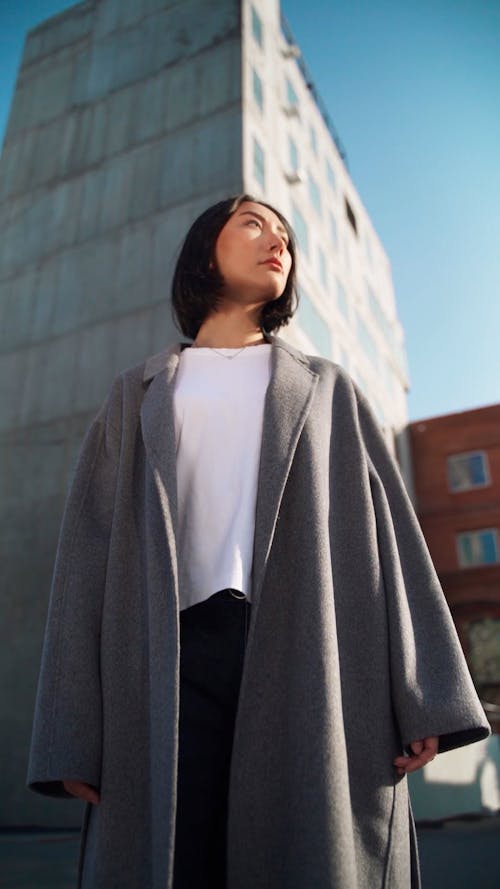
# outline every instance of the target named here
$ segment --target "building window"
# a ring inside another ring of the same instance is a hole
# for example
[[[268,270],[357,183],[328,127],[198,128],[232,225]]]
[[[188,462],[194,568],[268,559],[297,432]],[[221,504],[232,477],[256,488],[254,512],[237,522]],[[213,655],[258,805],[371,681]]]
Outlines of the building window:
[[[318,258],[319,274],[320,280],[325,290],[328,288],[328,284],[327,267],[325,255],[321,247],[318,247]]]
[[[339,351],[338,362],[341,366],[349,372],[350,370],[350,361],[349,356],[346,350],[339,346]]]
[[[450,456],[447,461],[449,487],[452,492],[461,492],[488,485],[490,481],[488,467],[487,457],[484,452],[479,451],[475,452],[458,454]]]
[[[363,351],[373,365],[374,369],[378,370],[378,351],[374,340],[363,319],[358,316],[357,321],[357,326],[358,338]]]
[[[335,174],[333,168],[327,159],[326,164],[327,180],[333,191],[336,191],[336,179]]]
[[[347,234],[343,237],[343,251],[345,266],[349,270],[351,266],[350,259],[350,251],[349,240]]]
[[[299,156],[297,146],[294,140],[289,136],[289,156],[290,168],[292,172],[296,172],[299,168]]]
[[[311,202],[313,206],[317,213],[321,216],[321,201],[320,192],[317,184],[309,173],[308,179],[309,193]]]
[[[300,325],[316,348],[319,354],[325,357],[331,357],[332,349],[330,328],[317,310],[309,297],[303,289],[299,287],[299,300],[297,314],[297,319]]]
[[[295,91],[293,86],[288,78],[286,80],[286,88],[287,102],[288,106],[294,108],[298,108],[298,98]]]
[[[254,137],[253,144],[253,167],[254,177],[261,186],[264,191],[265,188],[265,163],[264,152],[258,141]]]
[[[402,376],[406,377],[407,373],[405,356],[402,343],[398,341],[396,329],[391,321],[386,316],[375,293],[368,282],[366,282],[366,293],[372,316],[377,323],[378,327],[382,334],[386,344],[390,351],[392,357],[397,365]]]
[[[373,257],[372,255],[370,237],[366,233],[364,242],[365,244],[365,251],[368,261],[371,267],[373,264]]]
[[[339,310],[346,320],[349,320],[349,315],[347,298],[345,289],[343,285],[339,279],[337,279],[336,297],[337,305]]]
[[[257,72],[253,68],[253,93],[254,99],[259,108],[262,113],[263,110],[263,86],[262,81]]]
[[[498,542],[498,533],[497,529],[482,529],[459,534],[458,533],[457,538],[458,558],[460,567],[464,568],[484,565],[497,564],[500,560],[500,556]]]
[[[251,10],[252,33],[254,38],[258,45],[262,48],[263,46],[263,33],[262,22],[258,14],[252,5]]]
[[[293,203],[292,208],[292,212],[293,228],[297,237],[299,247],[307,257],[309,255],[309,244],[308,229],[304,219],[298,208]]]
[[[317,146],[317,141],[316,132],[313,126],[311,124],[310,126],[310,144],[314,154],[317,156],[318,151]]]
[[[355,216],[351,206],[347,198],[344,198],[345,202],[346,215],[355,233],[357,234],[357,225]]]
[[[365,280],[367,300],[373,317],[376,321],[383,334],[386,339],[390,340],[391,336],[385,315],[380,305],[377,297],[369,282]]]
[[[481,619],[472,621],[468,624],[468,634],[471,672],[477,686],[493,685],[500,686],[500,618],[486,617]]]
[[[388,398],[392,400],[397,398],[397,393],[396,382],[397,378],[394,372],[392,365],[386,359],[382,363],[382,374],[384,390]]]
[[[490,704],[493,714],[500,711],[500,618],[486,616],[468,623],[468,659],[473,679],[483,704]]]
[[[334,215],[331,213],[329,214],[330,222],[330,229],[332,242],[335,248],[338,249],[338,232],[337,223]]]

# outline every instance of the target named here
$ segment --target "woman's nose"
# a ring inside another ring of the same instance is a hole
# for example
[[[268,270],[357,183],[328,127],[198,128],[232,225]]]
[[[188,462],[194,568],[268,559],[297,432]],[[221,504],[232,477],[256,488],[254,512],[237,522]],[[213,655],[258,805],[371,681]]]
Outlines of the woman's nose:
[[[276,233],[272,233],[270,240],[270,249],[278,250],[282,253],[286,245],[285,240],[282,236]]]

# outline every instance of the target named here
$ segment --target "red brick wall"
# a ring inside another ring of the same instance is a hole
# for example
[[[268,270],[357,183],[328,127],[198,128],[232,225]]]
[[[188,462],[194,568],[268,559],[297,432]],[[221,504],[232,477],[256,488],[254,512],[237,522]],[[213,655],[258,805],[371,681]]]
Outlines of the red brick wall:
[[[410,425],[410,437],[418,515],[438,572],[449,572],[459,568],[455,537],[457,532],[492,527],[500,528],[500,404],[489,407],[415,422]],[[449,488],[447,470],[447,458],[452,455],[477,450],[485,452],[488,460],[491,483],[487,486],[467,491],[453,493]]]
[[[487,619],[500,620],[500,564],[463,568],[459,565],[456,537],[457,533],[488,528],[497,528],[500,536],[500,404],[480,409],[437,417],[412,423],[409,427],[417,511],[424,535],[453,615],[466,656],[470,659],[469,644],[470,627],[475,621]],[[447,468],[447,456],[472,451],[483,451],[488,457],[490,484],[467,491],[453,493],[449,487]],[[498,688],[487,687],[487,699],[500,703],[500,675]],[[500,722],[496,722],[490,717],[494,730],[500,731]]]

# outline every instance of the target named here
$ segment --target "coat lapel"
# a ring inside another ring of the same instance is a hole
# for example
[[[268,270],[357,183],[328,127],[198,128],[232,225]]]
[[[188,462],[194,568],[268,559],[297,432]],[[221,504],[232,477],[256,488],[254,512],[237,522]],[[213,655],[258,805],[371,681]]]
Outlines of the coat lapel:
[[[269,340],[273,343],[271,373],[271,379],[266,393],[256,507],[252,586],[252,602],[257,603],[261,590],[266,567],[270,552],[282,496],[299,437],[311,405],[319,374],[311,370],[304,355],[279,337],[274,337]]]
[[[172,566],[177,566],[176,536],[177,522],[177,498],[176,449],[173,396],[176,370],[178,366],[181,349],[181,344],[177,343],[147,360],[143,378],[144,383],[149,383],[141,408],[141,429],[148,460],[153,470],[154,478],[164,517],[167,540]]]

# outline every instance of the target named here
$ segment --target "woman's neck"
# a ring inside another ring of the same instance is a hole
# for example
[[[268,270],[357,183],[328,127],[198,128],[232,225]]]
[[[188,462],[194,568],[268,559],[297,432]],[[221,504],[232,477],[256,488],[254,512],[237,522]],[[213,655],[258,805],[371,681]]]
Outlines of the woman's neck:
[[[221,317],[215,323],[215,319],[207,319],[200,328],[193,344],[197,347],[224,348],[242,348],[248,346],[263,344],[266,340],[261,329],[258,325],[245,325],[232,323],[232,319]]]

